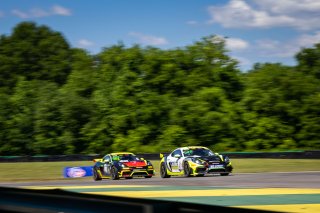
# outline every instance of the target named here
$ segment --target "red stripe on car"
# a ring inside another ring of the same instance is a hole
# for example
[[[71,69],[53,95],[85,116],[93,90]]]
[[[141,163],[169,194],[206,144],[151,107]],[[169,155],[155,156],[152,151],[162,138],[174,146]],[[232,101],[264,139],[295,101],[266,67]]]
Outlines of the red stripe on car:
[[[143,161],[133,161],[124,163],[126,165],[124,166],[131,167],[140,167],[148,165]]]

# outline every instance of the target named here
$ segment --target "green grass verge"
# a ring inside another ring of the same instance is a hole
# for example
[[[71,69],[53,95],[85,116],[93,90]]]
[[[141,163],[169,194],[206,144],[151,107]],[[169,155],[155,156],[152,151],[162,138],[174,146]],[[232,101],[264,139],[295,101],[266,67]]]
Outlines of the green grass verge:
[[[69,162],[34,162],[12,163],[0,163],[0,182],[27,181],[37,181],[60,180],[64,180],[62,179],[73,181],[74,179],[67,179],[63,178],[63,168],[67,166],[89,166],[94,164],[90,161],[71,161]],[[232,163],[234,167],[234,173],[247,173],[270,172],[285,172],[308,171],[320,171],[320,159],[249,159],[233,159]],[[159,161],[152,161],[156,171],[156,176],[159,176]],[[90,177],[84,178],[76,179],[78,181],[92,179]]]

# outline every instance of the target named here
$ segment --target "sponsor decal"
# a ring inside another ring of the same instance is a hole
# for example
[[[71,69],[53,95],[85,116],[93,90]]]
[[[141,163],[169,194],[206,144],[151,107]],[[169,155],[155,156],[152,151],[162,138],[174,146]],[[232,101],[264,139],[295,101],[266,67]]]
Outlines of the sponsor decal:
[[[208,168],[213,169],[222,169],[225,167],[223,165],[219,164],[213,164],[215,165],[210,165],[210,167]]]
[[[65,167],[63,173],[64,177],[67,178],[79,178],[88,176],[92,176],[92,166],[84,166],[82,167]]]
[[[84,177],[86,175],[86,171],[82,169],[79,167],[71,167],[73,168],[69,168],[67,173],[69,177],[76,177],[74,178],[79,177]]]

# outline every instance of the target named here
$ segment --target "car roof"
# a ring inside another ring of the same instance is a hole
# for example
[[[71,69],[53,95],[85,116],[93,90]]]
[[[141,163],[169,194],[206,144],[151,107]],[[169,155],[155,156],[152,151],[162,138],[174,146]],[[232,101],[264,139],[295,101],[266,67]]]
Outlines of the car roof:
[[[195,149],[199,148],[208,149],[207,147],[201,146],[188,146],[184,147],[177,148],[179,149]]]
[[[129,155],[127,154],[131,155],[135,155],[133,153],[129,152],[113,152],[115,153],[110,153],[110,155],[125,155],[123,154]]]

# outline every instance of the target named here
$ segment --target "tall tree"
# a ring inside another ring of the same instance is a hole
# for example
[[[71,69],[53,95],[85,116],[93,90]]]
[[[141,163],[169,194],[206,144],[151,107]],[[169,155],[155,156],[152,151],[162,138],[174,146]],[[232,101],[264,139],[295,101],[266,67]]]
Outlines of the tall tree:
[[[34,130],[34,113],[35,105],[37,98],[38,86],[36,82],[28,81],[27,82],[22,76],[18,81],[13,93],[10,97],[9,101],[10,101],[11,111],[6,121],[7,126],[6,132],[8,133],[6,139],[6,147],[10,147],[10,149],[4,150],[3,154],[10,155],[14,154],[21,155],[27,155],[32,154],[32,146]]]
[[[5,137],[1,143],[6,143],[1,149],[1,154],[32,154],[61,153],[62,146],[55,142],[57,137],[60,133],[58,130],[61,117],[56,117],[55,114],[60,106],[59,104],[54,104],[57,96],[58,87],[63,85],[71,71],[72,51],[68,44],[61,33],[53,31],[46,26],[38,26],[32,22],[22,22],[15,27],[11,35],[2,35],[0,38],[0,86],[1,96],[3,100],[2,107],[7,106],[7,113],[5,117],[0,116],[0,124],[6,126],[2,132],[1,137]]]
[[[316,43],[312,48],[305,48],[300,51],[296,56],[298,64],[296,68],[297,71],[302,73],[310,78],[314,78],[315,84],[317,85],[317,89],[308,96],[303,99],[303,104],[301,109],[302,113],[300,126],[301,125],[300,131],[297,133],[297,137],[300,141],[299,146],[305,148],[320,149],[320,138],[319,134],[320,126],[320,110],[319,106],[320,96],[319,97],[320,91],[320,43]]]
[[[263,149],[267,150],[274,149],[292,149],[300,147],[300,142],[301,138],[297,137],[297,133],[301,131],[301,119],[304,113],[303,110],[306,98],[318,91],[319,87],[317,80],[310,76],[296,71],[291,67],[284,66],[279,64],[261,64],[255,66],[254,70],[247,74],[245,78],[246,88],[241,104],[244,109],[243,116],[244,123],[247,130],[246,141],[246,145],[248,149],[258,150]]]
[[[223,41],[217,37],[205,37],[200,41],[186,47],[173,50],[161,50],[154,48],[143,49],[137,45],[127,49],[121,44],[106,48],[99,56],[99,67],[101,79],[93,99],[98,107],[100,117],[99,130],[109,135],[113,150],[119,149],[133,151],[140,150],[155,151],[159,148],[170,149],[175,145],[192,144],[213,145],[223,141],[222,135],[228,132],[228,122],[231,117],[227,115],[232,101],[239,100],[243,89],[236,66],[236,62],[226,55]],[[235,137],[234,132],[225,137],[230,139]],[[103,144],[101,141],[94,144]],[[170,135],[174,138],[169,139]]]
[[[320,43],[316,44],[311,48],[306,48],[302,49],[299,53],[296,54],[296,58],[298,62],[297,70],[298,70],[306,74],[308,74],[312,75],[318,79],[320,79]]]
[[[0,87],[4,87],[13,88],[15,85],[19,76],[24,76],[28,80],[34,80],[34,79],[51,81],[61,85],[65,83],[67,77],[71,70],[70,63],[70,47],[64,38],[61,33],[55,32],[45,26],[38,26],[32,22],[23,22],[14,27],[12,34],[8,36],[2,35],[0,38]]]

